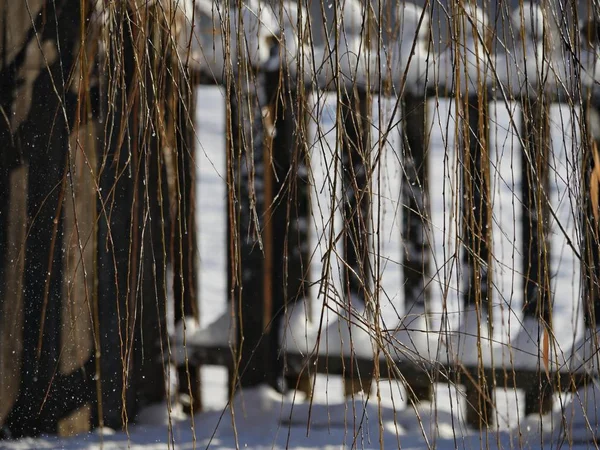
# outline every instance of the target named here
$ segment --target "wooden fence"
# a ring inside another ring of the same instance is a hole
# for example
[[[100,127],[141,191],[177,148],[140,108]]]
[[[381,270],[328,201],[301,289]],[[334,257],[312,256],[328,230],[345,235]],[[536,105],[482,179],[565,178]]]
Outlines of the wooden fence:
[[[0,179],[0,421],[5,437],[76,431],[95,426],[123,427],[144,405],[166,399],[167,360],[178,363],[180,397],[192,411],[201,408],[198,368],[205,363],[229,366],[231,389],[267,382],[281,390],[287,385],[309,392],[315,372],[343,375],[348,394],[370,387],[372,377],[402,378],[415,402],[430,398],[433,382],[465,384],[471,426],[489,426],[493,419],[493,389],[499,386],[526,388],[526,413],[549,411],[553,390],[572,390],[599,366],[574,367],[553,344],[551,288],[549,170],[551,160],[549,106],[559,101],[574,104],[582,112],[580,174],[570,180],[577,185],[581,243],[570,242],[582,265],[582,296],[589,333],[595,334],[598,294],[598,128],[594,70],[559,60],[558,45],[540,39],[524,17],[549,17],[528,4],[516,13],[529,58],[492,53],[486,36],[492,25],[478,9],[461,8],[451,30],[453,45],[438,58],[433,56],[428,11],[406,4],[395,11],[407,37],[387,59],[367,49],[364,7],[353,3],[334,7],[340,26],[328,45],[314,46],[305,37],[309,33],[307,12],[284,2],[268,25],[265,8],[252,11],[253,4],[233,11],[223,30],[226,39],[234,39],[229,29],[244,28],[245,47],[217,45],[214,11],[199,1],[194,16],[183,6],[171,16],[160,7],[111,6],[112,23],[103,25],[113,39],[100,40],[107,48],[81,46],[81,36],[94,31],[81,17],[97,18],[98,10],[81,10],[82,1],[38,2],[27,12],[0,2],[9,17],[29,31],[14,45],[20,49],[2,64],[0,105],[5,113],[0,133],[9,149],[2,152]],[[219,82],[226,92],[227,230],[228,319],[235,333],[224,340],[203,340],[207,330],[189,330],[168,338],[168,302],[173,305],[173,323],[198,321],[195,189],[194,79],[199,66],[203,82]],[[489,103],[520,103],[522,230],[518,255],[523,258],[522,289],[525,316],[531,319],[532,366],[494,362],[491,334],[494,288]],[[430,146],[428,106],[441,96],[453,99],[459,119],[453,132],[460,144],[458,250],[463,273],[460,323],[433,328],[431,317],[435,254],[431,240],[431,193],[427,161]],[[401,129],[401,177],[400,204],[404,304],[408,314],[389,330],[380,322],[378,264],[373,254],[376,221],[373,170],[379,163],[377,151],[398,123]],[[340,207],[342,227],[327,217],[320,296],[337,312],[343,323],[311,322],[310,266],[316,262],[309,230],[316,211],[311,196],[311,96],[325,89],[337,94],[335,168],[331,172],[331,212]],[[389,127],[373,137],[370,113],[374,94],[398,101]],[[191,41],[193,53],[182,52],[175,31],[193,18],[207,41]],[[231,68],[209,56],[220,51],[242,57]],[[341,267],[340,289],[331,286],[333,262]],[[528,63],[547,48],[542,72]],[[293,317],[305,330],[294,338]],[[81,47],[92,56],[81,59]]]
[[[493,420],[494,388],[501,387],[523,388],[526,392],[525,414],[550,411],[553,391],[574,389],[590,377],[590,371],[571,365],[568,354],[581,351],[582,342],[559,343],[552,329],[552,271],[550,222],[554,207],[549,200],[551,163],[550,104],[573,101],[581,105],[581,119],[596,108],[592,86],[570,87],[568,63],[554,61],[559,51],[548,52],[544,76],[524,62],[536,58],[535,51],[551,44],[523,31],[527,56],[490,54],[486,35],[489,22],[480,9],[467,12],[462,31],[455,31],[457,46],[469,56],[463,66],[451,50],[439,57],[437,72],[422,63],[431,57],[428,32],[412,34],[405,60],[391,64],[393,89],[368,85],[363,55],[349,57],[342,51],[363,38],[346,28],[338,67],[321,67],[314,78],[290,75],[289,63],[269,64],[280,69],[254,79],[268,90],[278,86],[263,104],[252,97],[254,109],[269,109],[268,120],[254,122],[275,135],[256,145],[257,130],[245,134],[254,138],[253,162],[248,162],[248,148],[234,139],[228,154],[246,156],[246,164],[263,177],[253,195],[246,191],[253,181],[242,177],[232,199],[242,220],[239,247],[229,242],[229,287],[237,285],[231,271],[247,271],[248,286],[241,282],[226,314],[233,315],[243,333],[242,355],[248,342],[251,359],[224,360],[214,356],[240,344],[242,338],[204,345],[202,336],[188,340],[188,355],[197,364],[221,362],[239,374],[241,387],[267,381],[279,388],[278,376],[286,378],[291,387],[310,389],[310,380],[319,372],[344,376],[348,394],[370,386],[372,377],[402,378],[413,402],[431,398],[433,382],[449,382],[466,385],[467,419],[472,426],[489,426]],[[429,116],[426,109],[431,100],[446,97],[455,102],[457,112],[456,133],[460,146],[459,256],[465,277],[461,283],[461,317],[457,328],[433,329],[428,317],[433,308],[427,302],[433,288],[430,198],[434,193],[428,191]],[[513,344],[494,345],[492,335],[494,295],[498,293],[491,275],[497,259],[493,252],[492,179],[489,113],[492,102],[519,102],[520,116],[510,115],[520,146],[520,190],[521,233],[514,244],[525,271],[514,275],[522,283],[523,323],[528,339],[517,336]],[[401,127],[402,188],[400,194],[403,286],[403,302],[411,313],[391,329],[381,326],[372,305],[377,296],[372,237],[380,230],[374,230],[373,168],[382,163],[377,153],[389,130],[370,137],[372,95],[398,98],[397,114],[389,121]],[[342,194],[338,202],[332,189],[332,210],[339,206],[343,230],[340,235],[330,223],[331,236],[319,235],[318,239],[329,239],[324,259],[337,257],[342,267],[340,292],[332,292],[331,277],[324,268],[319,294],[327,309],[337,309],[346,325],[324,321],[311,324],[311,291],[306,285],[310,271],[307,263],[317,256],[300,250],[317,246],[296,223],[310,223],[317,210],[310,192],[322,188],[299,180],[300,164],[309,166],[314,146],[306,140],[306,112],[316,111],[307,91],[332,90],[338,97],[339,143],[330,162],[339,176]],[[427,11],[404,5],[402,13],[414,22],[410,30],[429,26]],[[513,14],[516,27],[524,13],[544,20],[541,8],[527,4]],[[416,337],[425,332],[439,342],[434,352]],[[595,268],[589,238],[581,267]],[[592,154],[592,141],[583,134],[580,142],[582,155]],[[588,184],[594,166],[583,156],[581,169]],[[590,205],[582,216],[581,233],[588,234]],[[244,265],[245,254],[260,253],[259,263]],[[581,188],[581,206],[594,200]],[[595,322],[585,305],[589,333]],[[584,304],[591,303],[588,293],[593,281],[583,291]],[[362,17],[352,19],[344,10],[344,21],[360,22]],[[286,312],[283,332],[280,328],[282,310]],[[422,68],[420,74],[412,71],[410,63]],[[285,330],[299,324],[304,331]],[[286,211],[287,221],[280,217],[278,211]],[[246,250],[245,236],[253,236]],[[411,318],[426,318],[417,325]],[[520,65],[502,70],[507,63]],[[334,340],[347,341],[328,346]],[[573,251],[582,256],[583,248]]]

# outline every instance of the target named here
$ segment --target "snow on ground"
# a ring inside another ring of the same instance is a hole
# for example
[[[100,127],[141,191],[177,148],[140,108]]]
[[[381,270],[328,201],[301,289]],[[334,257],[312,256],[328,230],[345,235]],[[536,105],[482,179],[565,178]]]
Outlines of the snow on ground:
[[[466,429],[461,419],[460,394],[442,384],[436,385],[435,405],[425,403],[416,408],[404,405],[404,394],[397,384],[382,380],[379,384],[381,403],[377,399],[377,389],[374,385],[370,396],[359,395],[345,401],[341,396],[342,387],[339,379],[319,376],[316,383],[317,392],[312,404],[299,394],[294,398],[293,393],[283,396],[264,386],[238,392],[230,405],[225,401],[228,397],[223,385],[224,371],[220,368],[204,368],[203,384],[204,388],[205,411],[193,419],[172,417],[170,426],[161,412],[155,416],[164,418],[162,424],[154,417],[149,417],[146,424],[131,425],[126,433],[104,430],[69,438],[46,437],[0,442],[0,449],[13,450],[45,449],[134,450],[214,448],[220,450],[241,448],[256,449],[330,449],[349,448],[368,449],[389,448],[417,449],[434,448],[442,449],[517,448],[541,448],[557,448],[561,445],[578,448],[589,448],[589,443],[582,441],[590,436],[581,428],[572,430],[571,439],[565,439],[558,431],[561,415],[559,410],[542,420],[531,418],[510,429],[504,424],[495,429],[481,433]],[[582,418],[581,408],[566,408],[565,416],[575,415]],[[545,426],[542,434],[539,430],[541,423]],[[589,404],[596,399],[588,398]]]
[[[175,404],[169,427],[163,410],[145,411],[145,424],[131,425],[126,432],[105,430],[71,438],[48,437],[0,442],[1,449],[111,449],[276,448],[404,448],[476,449],[481,448],[553,448],[577,445],[581,448],[590,448],[585,427],[570,427],[566,439],[561,433],[563,420],[583,424],[585,410],[596,428],[594,411],[600,391],[593,386],[575,396],[556,394],[554,414],[541,418],[520,418],[523,407],[523,393],[497,388],[495,427],[480,434],[464,425],[465,401],[461,390],[447,384],[436,384],[433,404],[407,405],[404,390],[396,381],[384,380],[375,381],[370,395],[344,399],[341,378],[322,375],[316,377],[314,397],[306,400],[302,394],[281,396],[267,387],[243,390],[228,404],[227,374],[223,368],[207,367],[202,369],[204,412],[182,420]],[[225,190],[224,98],[219,88],[203,87],[199,90],[198,131],[200,146],[196,162],[198,173],[200,272],[201,324],[202,329],[226,313]],[[496,339],[504,342],[518,330],[522,265],[518,246],[520,205],[518,197],[520,165],[518,144],[510,132],[509,110],[501,105],[492,106],[491,152],[495,268],[494,266]],[[431,237],[435,251],[433,266],[432,307],[440,323],[444,297],[451,324],[455,322],[459,296],[459,259],[455,256],[458,215],[456,194],[460,179],[454,137],[456,111],[450,102],[429,102],[431,129],[429,157],[431,200]],[[578,264],[567,244],[567,235],[577,246],[574,197],[566,187],[573,184],[577,163],[569,158],[574,153],[569,109],[554,107],[552,114],[555,155],[550,196],[562,229],[552,220],[553,291],[556,296],[556,308],[568,333],[580,326],[580,318],[572,315],[582,309],[575,300],[579,292]],[[406,308],[402,300],[402,275],[399,262],[399,195],[398,134],[395,130],[381,150],[385,166],[380,169],[375,194],[381,196],[375,219],[384,225],[380,237],[381,306],[384,319],[389,323],[400,320]],[[332,170],[332,156],[335,152],[335,97],[328,95],[315,100],[322,121],[314,129],[317,139],[311,151],[313,171],[313,214],[311,232],[315,248],[310,275],[312,282],[321,278],[330,225],[337,236],[341,222],[338,212],[331,212],[331,186],[340,169]],[[331,261],[329,298],[339,301],[341,262],[336,256]],[[391,102],[374,103],[374,121],[376,128],[390,120]],[[324,305],[316,284],[312,292],[312,319],[318,318]],[[335,309],[325,309],[324,324],[339,325]],[[341,192],[335,192],[338,206]],[[328,338],[339,338],[333,331]]]

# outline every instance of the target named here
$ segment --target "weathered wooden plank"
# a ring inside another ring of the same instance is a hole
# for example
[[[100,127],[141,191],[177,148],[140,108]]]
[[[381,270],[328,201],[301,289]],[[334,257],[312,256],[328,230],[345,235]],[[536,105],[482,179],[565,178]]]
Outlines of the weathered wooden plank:
[[[96,196],[95,173],[97,158],[97,130],[95,121],[85,124],[77,124],[70,141],[70,155],[68,159],[69,171],[65,197],[64,218],[63,262],[64,266],[62,293],[60,373],[67,375],[82,368],[91,356],[93,347],[92,336],[92,313],[91,306],[96,302],[96,225],[97,213],[95,205]],[[90,410],[88,405],[59,423],[59,433],[64,434],[72,434],[89,431]]]
[[[463,299],[466,308],[478,308],[482,310],[482,318],[489,318],[488,323],[484,325],[491,327],[492,320],[491,315],[491,234],[490,163],[488,150],[489,140],[489,120],[487,94],[483,93],[466,98],[465,112],[469,115],[465,125],[462,160],[462,216],[463,239],[465,247],[463,253],[464,269],[468,277]]]
[[[81,11],[79,2],[64,1],[45,5],[49,15],[37,15],[30,17],[23,43],[8,66],[4,68],[9,96],[23,94],[24,103],[14,110],[19,110],[19,121],[11,123],[11,138],[12,150],[23,155],[29,166],[27,215],[29,224],[25,254],[23,314],[23,346],[19,395],[6,421],[14,436],[56,431],[57,420],[70,412],[81,403],[78,394],[65,402],[59,402],[68,387],[56,373],[59,369],[61,312],[63,211],[66,183],[66,157],[68,149],[69,131],[75,115],[77,98],[67,82],[57,85],[55,80],[63,80],[64,71],[75,67],[75,56],[72,52],[80,36]],[[56,400],[45,402],[46,397],[51,392]],[[24,84],[17,89],[17,79]],[[28,65],[37,60],[39,65]],[[11,104],[8,111],[14,111]],[[38,47],[41,41],[41,53]]]
[[[538,317],[550,324],[550,260],[549,205],[546,197],[549,190],[550,153],[549,102],[543,95],[534,100],[522,99],[522,135],[525,146],[522,150],[522,163],[521,186],[523,227],[522,231],[524,279],[524,300],[523,304],[524,314],[531,317]]]
[[[27,213],[26,215],[28,177],[29,173],[27,165],[22,165],[9,172],[7,183],[3,185],[7,188],[7,204],[2,213],[6,214],[5,233],[4,272],[2,292],[0,323],[0,396],[3,400],[0,404],[0,424],[4,422],[18,394],[20,374],[22,343],[23,311],[23,289],[25,246],[27,227]]]

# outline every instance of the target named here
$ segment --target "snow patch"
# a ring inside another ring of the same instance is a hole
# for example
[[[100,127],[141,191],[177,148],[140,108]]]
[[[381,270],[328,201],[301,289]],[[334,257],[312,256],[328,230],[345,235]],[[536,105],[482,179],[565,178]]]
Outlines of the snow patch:
[[[280,335],[281,343],[282,347],[288,352],[306,355],[310,354],[314,350],[316,343],[316,330],[314,325],[311,320],[308,307],[308,299],[303,299],[287,306],[287,310],[284,319]]]
[[[153,427],[158,426],[166,426],[175,421],[182,421],[187,418],[180,403],[175,403],[167,404],[167,402],[160,402],[147,406],[140,410],[136,418],[136,425],[139,426]]]
[[[232,328],[231,313],[228,311],[223,314],[215,321],[206,327],[200,329],[194,319],[185,318],[185,328],[182,322],[176,324],[174,336],[175,342],[183,346],[184,342],[184,328],[185,330],[185,344],[189,346],[206,347],[221,347],[228,348],[233,339]]]
[[[553,418],[554,423],[561,426],[554,426],[554,431],[552,435],[553,441],[563,441],[568,443],[595,442],[600,438],[600,412],[597,407],[600,402],[600,387],[597,378],[587,386],[578,390],[569,403],[560,411],[554,413]]]
[[[327,317],[328,321],[328,327],[324,325],[318,349],[318,354],[331,357],[344,356],[349,356],[352,352],[357,356],[365,358],[373,358],[374,353],[373,348],[374,343],[372,338],[373,326],[362,301],[354,298],[349,305],[347,310],[342,310]]]

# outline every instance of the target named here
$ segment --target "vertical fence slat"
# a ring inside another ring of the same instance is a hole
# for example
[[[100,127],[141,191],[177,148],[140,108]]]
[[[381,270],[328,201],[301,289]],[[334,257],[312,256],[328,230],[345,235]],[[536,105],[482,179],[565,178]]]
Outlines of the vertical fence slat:
[[[539,320],[537,330],[528,330],[537,339],[539,354],[531,356],[540,358],[545,367],[549,367],[550,336],[545,327],[551,325],[550,262],[550,206],[548,202],[551,142],[550,141],[550,105],[544,94],[535,99],[525,98],[521,101],[522,115],[522,135],[525,146],[522,150],[521,158],[522,237],[521,235],[523,262],[523,309],[525,318],[534,318]],[[544,388],[545,374],[541,373],[525,394],[525,413],[529,414],[550,411],[552,406],[551,390]]]
[[[462,196],[463,204],[463,230],[466,249],[463,253],[464,269],[467,275],[467,285],[464,292],[464,302],[466,308],[476,308],[481,311],[482,326],[489,326],[491,331],[491,303],[490,240],[490,172],[488,148],[489,118],[487,96],[483,94],[478,96],[469,96],[468,101],[468,145],[465,145],[462,162],[463,168]]]
[[[64,268],[62,292],[63,299],[62,312],[61,348],[60,373],[69,374],[79,369],[90,359],[93,348],[91,329],[92,325],[88,305],[93,304],[95,300],[95,282],[97,268],[95,264],[96,247],[95,232],[96,216],[95,199],[96,193],[94,180],[87,164],[95,168],[97,161],[96,135],[97,137],[96,121],[85,124],[77,123],[71,139],[71,147],[69,184],[67,188],[65,201],[63,254]],[[89,431],[90,405],[73,413],[74,415],[59,423],[59,433],[64,436]]]
[[[125,370],[129,361],[132,335],[131,325],[134,309],[134,290],[137,280],[132,274],[138,267],[133,245],[138,245],[138,230],[134,227],[133,217],[139,217],[139,203],[135,203],[135,184],[133,177],[137,172],[139,155],[133,146],[137,141],[135,118],[139,113],[139,99],[134,106],[127,101],[132,90],[135,70],[134,61],[134,45],[127,32],[121,27],[116,27],[114,33],[114,43],[120,43],[120,47],[109,48],[110,64],[121,77],[114,88],[113,99],[102,98],[100,110],[106,112],[106,129],[110,131],[103,142],[102,154],[99,160],[98,184],[100,190],[97,201],[98,215],[98,299],[92,310],[94,315],[97,340],[96,359],[94,368],[96,393],[92,416],[93,423],[98,426],[105,426],[117,429],[122,427],[122,416],[133,417],[135,400],[134,390],[125,388],[133,380],[132,371]],[[119,24],[131,19],[123,5],[115,11],[115,19]],[[116,58],[120,51],[123,56],[122,63]],[[127,115],[127,107],[131,108],[131,114]]]
[[[195,132],[197,128],[194,123],[196,103],[196,95],[193,85],[189,85],[181,76],[182,82],[176,90],[174,85],[171,97],[173,110],[171,120],[175,126],[173,139],[176,144],[175,161],[177,184],[175,194],[169,197],[175,202],[173,206],[172,231],[173,240],[171,254],[173,276],[174,320],[176,324],[188,316],[199,320],[198,299],[198,241],[196,221],[196,159]],[[199,368],[186,363],[186,367],[178,367],[179,396],[186,410],[201,411],[202,405]]]
[[[16,168],[6,171],[6,180],[2,185],[6,187],[6,203],[3,208],[4,218],[2,239],[6,239],[5,243],[3,281],[2,298],[0,302],[2,309],[0,316],[0,396],[3,400],[0,406],[0,423],[4,422],[18,394],[20,375],[19,371],[21,363],[23,316],[23,287],[26,237],[27,229],[27,213],[26,208],[28,195],[27,191],[29,171],[27,165],[23,164]]]
[[[430,281],[430,262],[432,249],[429,240],[430,233],[428,229],[431,219],[429,207],[429,189],[427,163],[428,138],[426,129],[427,119],[427,104],[425,96],[417,96],[406,93],[403,100],[402,111],[402,149],[401,153],[402,163],[401,214],[402,220],[402,259],[401,263],[404,279],[404,291],[405,319],[404,324],[410,331],[414,316],[424,315],[428,312],[429,304],[428,285]],[[415,401],[432,400],[432,385],[420,383],[416,384],[408,380],[410,387],[408,391]],[[419,333],[424,330],[415,330]]]
[[[344,176],[343,180],[344,200],[343,218],[345,230],[344,237],[344,254],[346,266],[344,270],[344,295],[352,297],[352,301],[356,299],[364,302],[370,294],[370,281],[372,274],[369,255],[370,217],[370,194],[368,173],[370,166],[370,142],[369,138],[370,122],[370,95],[366,90],[351,90],[344,92],[340,100],[344,125],[341,151]]]
[[[266,103],[262,73],[249,73],[253,83],[248,83],[245,75],[237,75],[227,88],[230,113],[226,120],[230,122],[227,126],[231,133],[227,136],[229,152],[228,163],[229,203],[228,212],[229,245],[228,287],[237,317],[237,355],[239,363],[235,380],[239,380],[242,386],[253,386],[263,382],[270,372],[267,354],[268,340],[263,338],[267,300],[265,296],[265,240],[270,238],[263,234],[266,217],[265,177],[267,170],[265,166],[265,135],[262,109]]]
[[[295,302],[305,302],[310,316],[310,302],[307,278],[310,246],[308,231],[308,225],[310,218],[310,195],[308,179],[309,156],[306,150],[307,117],[306,98],[308,94],[302,86],[295,86],[287,70],[283,68],[282,72],[276,71],[266,73],[267,95],[274,121],[274,133],[271,150],[271,167],[266,168],[273,171],[272,202],[269,215],[272,219],[273,257],[273,270],[270,277],[273,297],[273,324],[271,328],[271,342],[270,355],[273,367],[277,367],[277,373],[285,373],[285,362],[280,354],[280,328],[288,325],[282,320],[285,312],[296,307]],[[288,387],[310,392],[310,381],[307,373],[296,374],[292,373],[285,376]]]
[[[344,266],[343,273],[343,293],[347,308],[361,308],[357,301],[366,306],[371,299],[373,274],[370,255],[371,245],[371,224],[370,155],[370,93],[365,90],[347,86],[339,99],[343,123],[341,146],[341,153],[343,172],[343,235]],[[365,389],[369,389],[371,382],[370,378],[356,373],[356,368],[351,363],[345,382],[346,395]],[[355,321],[352,315],[348,309],[347,320]],[[364,311],[373,318],[367,306]],[[342,325],[350,327],[350,323]],[[350,355],[352,361],[354,355]]]
[[[534,102],[527,100],[522,101],[522,133],[525,146],[522,150],[522,181],[521,186],[523,225],[522,231],[524,279],[524,295],[523,308],[525,316],[532,317],[538,317],[549,324],[550,298],[549,268],[550,246],[548,225],[549,221],[549,209],[546,197],[549,186],[549,106],[546,101],[541,98]]]
[[[427,286],[430,273],[430,248],[427,229],[429,220],[428,201],[428,180],[426,158],[427,140],[425,127],[427,114],[426,103],[423,97],[415,97],[408,94],[404,96],[403,109],[403,122],[402,127],[403,139],[402,160],[403,164],[401,197],[402,233],[404,249],[402,253],[402,267],[404,274],[404,297],[406,312],[410,314],[424,314],[428,301],[428,293]]]
[[[481,355],[475,367],[468,367],[465,382],[467,386],[467,423],[477,428],[491,424],[493,420],[493,381],[486,377],[484,366],[489,363],[488,353],[492,334],[491,295],[491,268],[490,175],[488,144],[489,120],[487,94],[483,91],[477,95],[466,96],[467,128],[463,136],[462,165],[462,229],[464,245],[462,259],[467,284],[464,288],[463,301],[465,312],[470,320],[476,319],[479,324],[476,337],[478,348],[459,348],[460,356],[473,352]],[[467,324],[467,330],[472,330],[472,324]],[[471,341],[472,335],[464,338]]]

